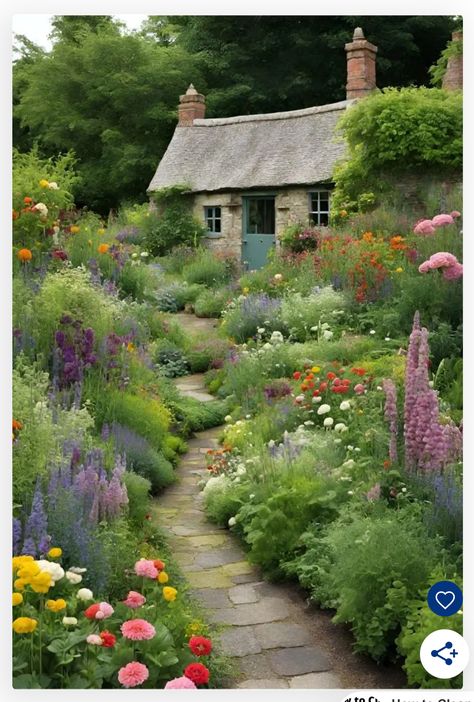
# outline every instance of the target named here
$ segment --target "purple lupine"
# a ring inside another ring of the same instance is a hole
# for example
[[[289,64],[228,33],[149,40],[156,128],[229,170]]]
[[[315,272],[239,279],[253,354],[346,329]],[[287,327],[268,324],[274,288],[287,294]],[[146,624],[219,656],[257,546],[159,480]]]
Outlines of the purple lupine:
[[[22,528],[21,521],[13,516],[12,527],[12,554],[15,556],[20,552],[22,535]]]
[[[397,448],[398,426],[397,395],[396,384],[390,379],[384,379],[382,385],[385,395],[385,399],[384,416],[389,425],[390,434],[389,457],[392,464],[397,463],[398,457]]]
[[[40,545],[44,544],[47,537],[47,517],[44,506],[43,496],[39,479],[37,479],[35,490],[33,497],[31,512],[26,522],[24,533],[25,540],[22,552],[24,554],[36,556],[42,553]]]
[[[449,463],[453,463],[461,460],[463,448],[463,436],[461,428],[457,427],[453,421],[451,421],[443,427],[444,436],[446,443]]]

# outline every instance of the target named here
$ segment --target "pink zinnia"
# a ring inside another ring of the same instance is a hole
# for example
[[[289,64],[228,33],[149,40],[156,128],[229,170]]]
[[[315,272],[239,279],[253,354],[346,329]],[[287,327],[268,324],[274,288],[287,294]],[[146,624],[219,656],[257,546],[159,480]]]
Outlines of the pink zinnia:
[[[448,252],[437,252],[430,257],[430,267],[433,269],[452,266],[458,263],[457,258],[452,254]]]
[[[132,619],[123,623],[121,627],[121,631],[124,637],[133,640],[148,640],[153,638],[156,633],[154,626],[145,620],[141,619]]]
[[[154,565],[152,560],[141,559],[135,563],[135,573],[139,576],[143,577],[147,577],[151,579],[156,579],[158,575],[158,571]]]
[[[141,594],[135,591],[130,591],[127,596],[126,600],[124,602],[125,605],[133,609],[138,608],[146,602],[146,598]]]
[[[424,219],[418,222],[414,228],[414,233],[422,235],[429,235],[435,233],[435,228],[431,220]]]
[[[449,225],[454,224],[454,220],[452,216],[448,214],[440,214],[433,217],[432,222],[433,226],[436,227],[440,227]]]
[[[120,684],[127,688],[135,687],[140,685],[148,679],[149,675],[148,669],[144,664],[137,662],[131,662],[119,670],[118,677]]]
[[[113,607],[109,604],[105,602],[101,602],[99,605],[99,609],[95,616],[95,619],[99,620],[107,618],[111,616],[114,612],[114,611]]]
[[[463,265],[457,262],[451,266],[444,268],[443,273],[443,277],[447,280],[455,280],[463,276]]]
[[[185,676],[184,676],[170,680],[165,686],[164,689],[197,689],[193,681]]]
[[[364,393],[365,391],[365,387],[364,385],[359,383],[360,384],[355,385],[354,390],[355,393],[359,395]]]

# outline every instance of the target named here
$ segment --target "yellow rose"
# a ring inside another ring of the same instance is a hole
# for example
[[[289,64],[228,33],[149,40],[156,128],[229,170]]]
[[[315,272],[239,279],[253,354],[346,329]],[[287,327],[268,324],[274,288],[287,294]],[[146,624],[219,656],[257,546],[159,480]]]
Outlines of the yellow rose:
[[[38,622],[34,619],[27,617],[19,617],[13,621],[12,627],[14,631],[18,634],[32,633],[36,628]]]
[[[158,581],[160,584],[164,584],[168,582],[169,578],[168,574],[164,571],[161,571],[158,576]]]
[[[175,588],[171,587],[164,587],[163,590],[163,596],[166,601],[171,602],[175,600],[177,595],[177,591]]]
[[[57,558],[61,557],[62,553],[62,549],[58,547],[54,547],[50,549],[47,555],[51,558]]]
[[[44,188],[48,188],[49,186],[49,182],[45,179],[41,179],[39,182],[40,187]]]
[[[14,592],[16,593],[12,593],[12,606],[15,606],[20,605],[23,601],[23,597],[20,593]]]
[[[38,574],[31,578],[30,584],[34,592],[39,593],[47,593],[52,584],[52,579],[50,574],[46,572],[41,572]]]
[[[47,600],[46,605],[47,609],[48,609],[53,612],[58,612],[66,608],[67,604],[65,600],[63,599],[58,599],[56,600]]]

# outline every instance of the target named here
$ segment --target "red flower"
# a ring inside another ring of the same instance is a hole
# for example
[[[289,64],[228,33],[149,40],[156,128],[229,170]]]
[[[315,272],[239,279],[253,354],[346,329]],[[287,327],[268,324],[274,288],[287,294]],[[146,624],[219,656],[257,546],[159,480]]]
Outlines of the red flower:
[[[203,664],[199,663],[192,663],[187,666],[184,671],[184,676],[193,681],[197,685],[202,684],[206,684],[209,680],[209,670]]]
[[[366,370],[362,368],[357,368],[355,367],[351,369],[351,371],[352,373],[357,375],[361,377],[366,374]]]
[[[95,619],[97,614],[100,609],[100,604],[94,604],[90,606],[84,611],[85,616],[90,619]]]
[[[26,196],[25,198],[24,196],[23,202],[26,204],[31,204],[32,202],[33,201],[31,197]]]
[[[383,468],[387,470],[391,465],[391,461],[388,459],[386,459],[383,463]]]
[[[116,642],[116,638],[113,634],[108,631],[103,631],[99,634],[102,641],[102,646],[105,647],[112,647],[114,646]]]
[[[52,253],[52,257],[59,260],[64,261],[68,259],[67,253],[65,251],[61,250],[54,250]]]
[[[211,640],[202,636],[193,636],[189,641],[189,647],[193,654],[200,656],[205,655],[209,655],[212,650],[212,644]]]
[[[336,378],[336,374],[332,372],[328,372],[327,375],[327,379],[330,380],[334,380]]]
[[[333,382],[333,385],[336,386],[336,387],[341,385],[342,383],[341,379],[337,377],[336,377]]]
[[[301,372],[297,371],[296,370],[293,374],[293,378],[296,380],[299,380],[301,377]]]
[[[326,382],[322,382],[321,384],[320,382],[319,390],[323,392],[324,391],[326,390],[328,385],[327,384]]]
[[[315,391],[314,389],[313,396],[314,397],[315,397],[319,396],[320,392],[317,388]]]
[[[165,569],[165,563],[162,561],[158,559],[159,560],[154,560],[153,563],[155,567],[158,571],[161,571]]]

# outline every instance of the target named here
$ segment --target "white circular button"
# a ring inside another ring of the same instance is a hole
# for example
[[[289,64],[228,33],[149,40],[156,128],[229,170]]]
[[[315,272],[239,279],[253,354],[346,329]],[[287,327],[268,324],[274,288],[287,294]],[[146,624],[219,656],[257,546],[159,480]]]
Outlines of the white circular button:
[[[427,672],[435,678],[444,679],[448,679],[453,678],[460,674],[467,666],[469,659],[469,651],[467,643],[461,635],[449,629],[440,629],[428,635],[424,640],[420,648],[420,659],[423,666]]]

